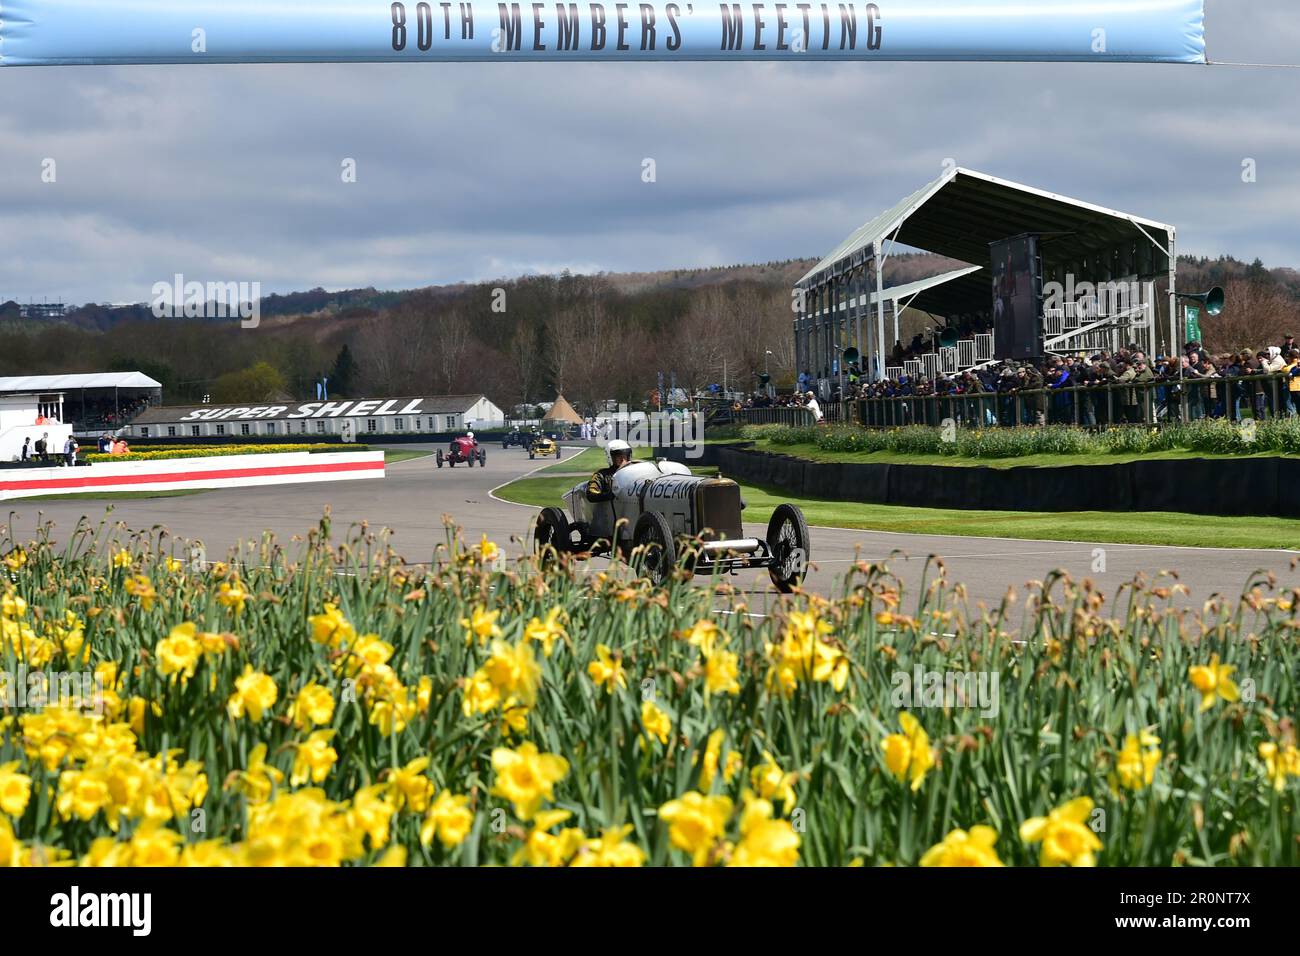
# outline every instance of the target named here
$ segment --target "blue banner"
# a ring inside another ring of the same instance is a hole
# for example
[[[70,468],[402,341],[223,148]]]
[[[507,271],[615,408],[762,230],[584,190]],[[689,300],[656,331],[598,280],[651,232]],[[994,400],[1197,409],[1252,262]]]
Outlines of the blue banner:
[[[877,0],[873,2],[583,2],[424,2],[369,0],[0,0],[0,65],[340,62],[659,60],[1024,61],[1206,63],[1203,0]]]

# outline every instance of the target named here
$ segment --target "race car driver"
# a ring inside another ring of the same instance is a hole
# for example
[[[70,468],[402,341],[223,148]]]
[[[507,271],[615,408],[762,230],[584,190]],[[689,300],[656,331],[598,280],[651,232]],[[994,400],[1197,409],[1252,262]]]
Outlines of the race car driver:
[[[606,443],[606,455],[609,466],[594,472],[587,484],[586,495],[589,502],[599,502],[612,501],[614,497],[612,480],[615,473],[630,462],[632,458],[632,449],[628,442],[616,439]]]

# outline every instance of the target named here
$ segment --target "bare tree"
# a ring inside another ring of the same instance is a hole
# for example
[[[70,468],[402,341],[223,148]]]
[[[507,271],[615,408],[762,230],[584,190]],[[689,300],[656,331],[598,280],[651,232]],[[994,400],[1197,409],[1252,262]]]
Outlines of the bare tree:
[[[1294,303],[1282,288],[1267,279],[1235,278],[1225,284],[1226,305],[1223,313],[1217,317],[1208,317],[1202,312],[1200,323],[1206,348],[1216,352],[1238,351],[1249,348],[1252,352],[1273,344],[1280,344],[1286,334],[1300,332],[1295,326]]]

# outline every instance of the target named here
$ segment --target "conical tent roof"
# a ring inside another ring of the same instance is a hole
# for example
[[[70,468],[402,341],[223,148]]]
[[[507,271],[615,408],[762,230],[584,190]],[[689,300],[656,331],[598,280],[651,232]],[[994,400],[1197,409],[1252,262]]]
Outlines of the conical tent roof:
[[[560,394],[545,415],[543,420],[581,425],[583,421],[582,417],[578,414],[567,400]]]

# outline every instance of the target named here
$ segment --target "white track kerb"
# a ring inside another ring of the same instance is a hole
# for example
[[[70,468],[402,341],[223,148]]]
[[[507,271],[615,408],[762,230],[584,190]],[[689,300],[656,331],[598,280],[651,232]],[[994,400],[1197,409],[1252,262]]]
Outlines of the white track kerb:
[[[148,461],[98,462],[89,466],[0,470],[0,500],[49,495],[220,488],[380,478],[385,476],[385,460],[383,451],[320,453],[298,452],[183,458]]]

